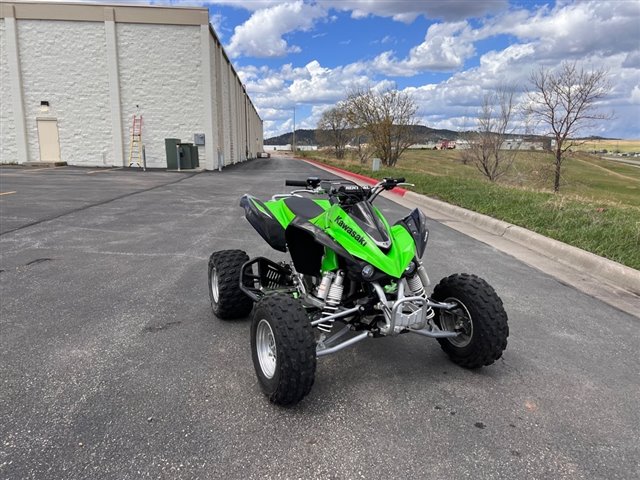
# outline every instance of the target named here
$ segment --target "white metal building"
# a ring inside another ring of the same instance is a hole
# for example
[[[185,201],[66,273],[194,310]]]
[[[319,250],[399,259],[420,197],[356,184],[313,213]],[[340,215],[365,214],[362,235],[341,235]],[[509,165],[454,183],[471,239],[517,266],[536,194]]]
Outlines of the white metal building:
[[[165,138],[175,138],[194,143],[194,134],[204,134],[204,145],[198,147],[201,166],[213,170],[254,157],[262,150],[263,136],[262,121],[209,22],[208,9],[200,8],[0,1],[0,163],[19,163],[58,160],[80,166],[128,166],[132,116],[137,112],[143,116],[142,141],[146,149],[147,167],[166,167]]]

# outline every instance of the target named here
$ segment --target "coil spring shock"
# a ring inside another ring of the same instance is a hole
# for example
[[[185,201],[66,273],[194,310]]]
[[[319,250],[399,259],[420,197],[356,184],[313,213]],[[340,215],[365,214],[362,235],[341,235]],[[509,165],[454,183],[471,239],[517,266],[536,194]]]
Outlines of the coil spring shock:
[[[344,287],[343,283],[344,279],[344,272],[340,270],[337,274],[329,289],[324,307],[321,314],[321,319],[327,317],[336,313],[341,301]],[[317,324],[318,329],[326,333],[331,332],[333,326],[334,320],[332,319]]]
[[[422,297],[426,299],[426,293],[420,277],[416,274],[408,278],[407,281],[408,286],[413,296],[417,296]],[[435,312],[431,306],[425,306],[426,310],[426,320],[430,320],[435,316]]]

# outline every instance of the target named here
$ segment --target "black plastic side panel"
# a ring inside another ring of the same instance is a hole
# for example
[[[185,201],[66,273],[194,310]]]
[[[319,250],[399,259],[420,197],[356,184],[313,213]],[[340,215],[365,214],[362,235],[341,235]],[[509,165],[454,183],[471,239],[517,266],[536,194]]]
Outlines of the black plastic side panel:
[[[413,237],[416,248],[417,257],[421,258],[425,251],[428,239],[427,218],[420,210],[416,208],[407,216],[395,223],[395,225],[402,225]]]
[[[367,263],[354,257],[322,230],[309,222],[296,218],[288,226],[285,233],[295,267],[297,272],[316,276],[320,274],[321,263],[324,252],[324,247],[334,251],[342,260],[347,269],[348,275],[352,278],[362,281],[360,273]]]
[[[264,210],[268,212],[266,206],[259,199],[246,194],[240,199],[240,206],[244,208],[245,212],[245,216],[249,222],[265,241],[273,248],[283,252],[287,251],[285,236],[285,230],[276,219],[260,211],[256,206],[256,204],[260,205]]]
[[[316,276],[320,274],[321,263],[324,252],[323,246],[316,242],[312,233],[307,230],[296,225],[290,224],[286,230],[285,235],[289,249],[296,271],[299,273]]]

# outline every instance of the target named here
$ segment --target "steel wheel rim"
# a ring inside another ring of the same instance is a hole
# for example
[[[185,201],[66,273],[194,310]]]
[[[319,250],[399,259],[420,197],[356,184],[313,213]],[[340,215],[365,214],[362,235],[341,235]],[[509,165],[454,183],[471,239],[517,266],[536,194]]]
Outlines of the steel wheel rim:
[[[217,271],[214,267],[211,272],[211,290],[214,303],[218,303],[219,299],[219,295],[218,276]]]
[[[277,352],[275,340],[272,329],[268,322],[264,319],[261,319],[257,326],[256,335],[256,350],[261,370],[265,377],[269,379],[273,378],[276,370],[277,358]]]
[[[443,330],[460,332],[457,337],[446,338],[454,347],[463,348],[469,345],[473,337],[474,328],[473,327],[473,320],[466,306],[458,298],[450,297],[444,301],[450,303],[456,303],[457,306],[449,311],[445,310],[441,310],[440,315],[440,323]]]

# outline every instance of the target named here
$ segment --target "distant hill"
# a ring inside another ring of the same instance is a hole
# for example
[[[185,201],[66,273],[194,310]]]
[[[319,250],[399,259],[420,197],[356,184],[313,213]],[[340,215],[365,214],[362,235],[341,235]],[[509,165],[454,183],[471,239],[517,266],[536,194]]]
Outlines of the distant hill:
[[[597,136],[590,136],[588,137],[583,137],[577,138],[574,140],[585,141],[597,141],[604,140],[602,141],[613,140],[623,140],[620,138],[613,138]]]
[[[444,139],[453,140],[457,140],[469,132],[461,132],[445,129],[434,129],[420,125],[414,126],[417,144],[425,144],[431,142],[437,142]],[[316,129],[296,129],[296,145],[318,145],[316,138]],[[290,132],[281,135],[272,137],[264,140],[264,145],[283,145],[292,144],[293,140],[292,133]],[[544,137],[536,135],[527,135],[511,134],[506,137],[523,138],[530,141],[539,140],[543,140]],[[596,136],[575,139],[578,140],[617,140]]]
[[[298,129],[295,131],[296,137],[296,145],[316,145],[317,143],[315,137],[316,129]],[[280,135],[263,140],[265,145],[283,145],[292,144],[293,140],[293,136],[291,132]]]
[[[448,139],[455,140],[463,133],[444,129],[442,130],[429,128],[421,125],[414,126],[417,140],[417,143],[424,143],[433,142],[444,139]],[[316,129],[297,129],[295,133],[297,145],[317,145],[316,134]],[[293,142],[292,132],[289,132],[281,135],[272,137],[264,140],[264,145],[286,145]]]

